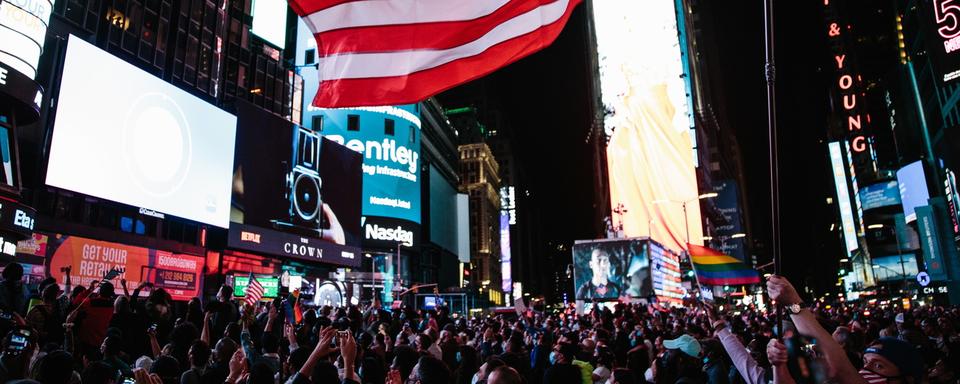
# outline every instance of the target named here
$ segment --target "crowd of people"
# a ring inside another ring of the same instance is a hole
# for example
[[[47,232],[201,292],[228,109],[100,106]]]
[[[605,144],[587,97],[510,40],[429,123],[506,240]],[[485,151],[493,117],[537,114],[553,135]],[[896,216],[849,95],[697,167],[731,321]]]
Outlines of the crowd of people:
[[[775,275],[767,280],[767,294],[787,309],[779,323],[773,314],[742,307],[726,313],[708,304],[679,308],[620,303],[612,306],[595,306],[588,314],[578,315],[573,311],[473,317],[458,316],[441,307],[431,311],[406,308],[390,311],[377,305],[311,308],[292,317],[283,298],[248,307],[234,300],[232,288],[226,285],[206,303],[199,298],[176,304],[164,290],[144,283],[127,293],[127,282],[117,278],[71,287],[68,270],[65,290],[53,279],[44,280],[36,290],[22,284],[23,268],[13,262],[4,268],[0,288],[0,331],[4,334],[0,356],[1,382],[108,384],[112,383],[165,384],[235,383],[464,384],[566,383],[575,384],[701,383],[954,383],[960,355],[960,309],[938,307],[888,308],[847,305],[806,305],[788,281]]]

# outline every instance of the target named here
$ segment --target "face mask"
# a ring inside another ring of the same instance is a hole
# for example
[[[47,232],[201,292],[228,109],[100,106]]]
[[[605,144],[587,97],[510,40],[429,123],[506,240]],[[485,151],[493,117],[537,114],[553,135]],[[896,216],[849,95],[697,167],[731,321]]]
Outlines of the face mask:
[[[876,382],[876,379],[885,379],[888,383],[891,378],[892,379],[898,378],[893,376],[885,376],[867,368],[863,368],[858,372],[863,379],[868,382]]]
[[[474,374],[471,380],[471,384],[478,384],[480,380],[479,376],[479,372]]]
[[[557,364],[556,363],[557,357],[557,353],[558,352],[554,351],[550,353],[549,357],[549,361],[551,365]]]

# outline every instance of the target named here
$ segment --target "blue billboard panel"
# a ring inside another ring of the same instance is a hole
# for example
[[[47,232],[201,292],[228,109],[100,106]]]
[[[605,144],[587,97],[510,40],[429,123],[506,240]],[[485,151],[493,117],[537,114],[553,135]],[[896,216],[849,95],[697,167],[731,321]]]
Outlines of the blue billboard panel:
[[[871,260],[875,278],[880,281],[911,280],[919,273],[919,270],[916,258],[913,253],[904,253],[901,255],[897,255],[874,257]]]
[[[743,232],[741,221],[741,211],[738,198],[739,193],[737,183],[732,180],[721,180],[716,185],[714,190],[718,195],[714,200],[715,204],[725,219],[725,223],[716,227],[716,231],[714,239],[719,250],[725,254],[732,256],[742,261],[746,261],[745,238],[731,238],[732,236]]]
[[[899,190],[905,216],[906,222],[911,222],[917,219],[916,207],[928,206],[929,195],[922,161],[916,161],[904,167],[897,171],[897,177],[899,185]]]
[[[362,212],[364,216],[376,216],[407,220],[416,223],[421,222],[420,197],[420,160],[419,156],[420,142],[420,119],[416,104],[396,107],[368,107],[353,109],[320,109],[321,119],[311,119],[312,125],[328,139],[341,144],[363,155],[363,197]]]
[[[859,191],[859,195],[862,207],[865,210],[883,207],[900,205],[901,201],[899,187],[897,181],[888,181],[867,186]]]

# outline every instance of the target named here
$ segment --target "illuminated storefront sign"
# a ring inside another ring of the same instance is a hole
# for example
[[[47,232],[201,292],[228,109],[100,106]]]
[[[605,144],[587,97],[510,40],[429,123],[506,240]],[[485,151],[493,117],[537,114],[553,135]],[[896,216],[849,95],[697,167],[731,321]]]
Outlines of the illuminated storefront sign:
[[[32,79],[36,77],[38,62],[44,46],[48,21],[53,4],[48,0],[0,0],[0,61],[12,67]]]

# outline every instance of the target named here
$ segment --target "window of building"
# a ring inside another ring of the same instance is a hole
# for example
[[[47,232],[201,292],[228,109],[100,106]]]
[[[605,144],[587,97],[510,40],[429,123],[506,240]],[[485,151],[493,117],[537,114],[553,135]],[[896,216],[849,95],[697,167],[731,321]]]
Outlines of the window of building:
[[[304,64],[306,65],[315,64],[316,49],[312,48],[310,49],[305,50]]]
[[[394,136],[395,132],[395,121],[389,118],[384,120],[384,134],[388,136]]]
[[[321,115],[313,115],[311,121],[311,128],[315,131],[319,132],[323,130],[323,116]]]
[[[359,115],[351,114],[350,113],[347,117],[347,130],[350,131],[359,131]]]

